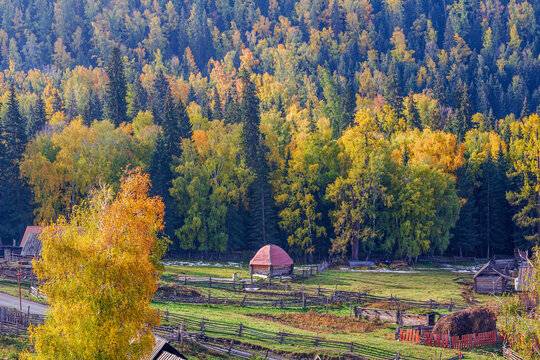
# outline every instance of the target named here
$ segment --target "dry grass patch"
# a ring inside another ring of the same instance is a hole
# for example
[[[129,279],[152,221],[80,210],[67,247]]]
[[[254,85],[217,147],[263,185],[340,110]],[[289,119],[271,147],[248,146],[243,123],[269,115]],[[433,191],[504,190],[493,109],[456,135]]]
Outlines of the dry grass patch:
[[[199,292],[191,288],[179,285],[180,284],[165,284],[161,283],[156,292],[157,297],[162,296],[168,297],[172,296],[185,297],[200,297],[201,295]]]
[[[397,302],[382,301],[380,302],[375,302],[368,305],[367,307],[375,309],[392,310],[401,310],[401,311],[413,309],[414,307],[403,303]]]
[[[257,318],[281,323],[287,325],[306,330],[321,333],[363,333],[372,331],[386,327],[385,324],[378,322],[371,322],[364,320],[360,320],[348,317],[344,317],[331,314],[322,313],[311,310],[309,312],[303,313],[285,313],[277,315],[263,314],[253,314],[249,315]]]

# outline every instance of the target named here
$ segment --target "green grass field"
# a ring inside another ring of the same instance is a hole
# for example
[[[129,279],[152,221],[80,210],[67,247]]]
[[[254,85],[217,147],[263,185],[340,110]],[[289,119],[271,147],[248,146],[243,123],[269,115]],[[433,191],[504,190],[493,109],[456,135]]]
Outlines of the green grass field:
[[[294,281],[291,285],[293,289],[303,288],[314,291],[319,286],[333,290],[337,288],[339,290],[367,292],[374,295],[396,297],[427,301],[431,299],[443,302],[464,302],[469,290],[472,279],[472,274],[457,273],[434,266],[418,266],[418,271],[392,272],[354,272],[335,269],[329,270],[320,275]],[[259,328],[271,331],[315,335],[315,333],[290,324],[260,319],[248,315],[259,314],[279,315],[285,312],[309,311],[298,309],[284,309],[206,305],[163,303],[154,303],[159,309],[190,316],[204,317],[211,320],[239,323],[255,328]],[[321,335],[328,339],[347,342],[353,341],[391,351],[428,359],[437,352],[443,359],[458,355],[457,351],[429,347],[394,341],[395,325],[387,325],[381,329],[364,333],[326,333]],[[207,276],[227,278],[240,269],[236,268],[206,267],[177,267],[167,266],[165,280],[170,282],[174,276]],[[464,352],[468,359],[498,359],[497,355],[492,351],[497,349],[493,348],[479,348]],[[286,351],[301,353],[313,351],[313,349],[305,349],[288,345],[266,344],[251,341],[256,345],[265,346],[272,350]],[[349,316],[349,305],[345,304],[341,307],[331,307],[329,313],[341,316]],[[232,296],[230,291],[212,289],[212,296]],[[482,305],[490,297],[473,295]],[[205,295],[204,285],[195,288]],[[239,276],[248,277],[245,267]],[[321,308],[316,310],[322,312],[326,311]],[[215,334],[222,338],[227,336]]]
[[[436,267],[419,266],[417,271],[395,272],[355,272],[333,269],[309,278],[295,280],[289,283],[293,289],[303,288],[314,293],[318,287],[341,290],[367,292],[374,295],[389,296],[419,300],[435,300],[443,302],[464,302],[464,294],[470,293],[469,288],[472,278],[472,274],[456,273]],[[239,323],[252,327],[270,331],[309,335],[316,335],[317,332],[308,330],[301,324],[279,322],[275,318],[287,313],[306,312],[310,309],[285,309],[212,305],[180,304],[169,302],[154,302],[153,305],[161,310],[179,314],[205,318],[211,320]],[[353,341],[364,345],[368,345],[394,352],[429,359],[436,355],[446,359],[457,355],[459,351],[435,348],[395,341],[395,325],[384,324],[371,331],[365,332],[331,331],[321,331],[320,335],[326,339],[347,342]],[[249,278],[247,267],[189,266],[165,266],[161,285],[181,284],[175,279],[180,276],[196,277],[231,278],[234,272],[239,272],[240,278]],[[271,344],[250,340],[249,343],[277,351],[283,351],[299,354],[313,354],[324,350],[287,345]],[[501,359],[493,352],[496,348],[477,349],[464,351],[468,359]],[[345,317],[350,317],[350,304],[331,305],[327,313]],[[194,355],[200,351],[186,345],[185,352],[195,358],[206,359],[229,358],[218,354]],[[233,298],[241,297],[244,293],[212,288],[212,296],[225,296]],[[205,297],[209,289],[203,284],[188,287],[198,292]],[[2,291],[13,293],[14,288],[12,283],[1,281],[0,286]],[[209,334],[214,337],[231,338],[236,337],[220,334]],[[16,345],[8,345],[5,351],[16,351]],[[483,303],[490,298],[483,296],[476,298]],[[263,316],[267,319],[251,316],[264,314],[275,317]],[[325,313],[325,307],[313,310]],[[249,340],[236,338],[235,340],[244,341]]]

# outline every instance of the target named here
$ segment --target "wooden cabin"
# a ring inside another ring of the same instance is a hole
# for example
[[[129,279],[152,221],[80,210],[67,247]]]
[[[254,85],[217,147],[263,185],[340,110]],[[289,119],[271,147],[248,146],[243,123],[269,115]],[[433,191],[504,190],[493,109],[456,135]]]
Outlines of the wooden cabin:
[[[289,275],[293,274],[294,267],[292,258],[280,247],[276,245],[271,244],[265,246],[258,250],[254,257],[250,260],[250,273],[270,276]]]
[[[499,295],[505,293],[508,282],[513,280],[509,273],[511,266],[511,262],[504,260],[499,261],[492,259],[480,268],[473,277],[474,283],[474,290],[476,293],[487,294],[492,294]]]
[[[146,357],[140,360],[186,360],[186,358],[177,350],[172,346],[166,340],[156,337],[154,346],[151,353]]]
[[[22,249],[20,254],[24,257],[39,257],[42,246],[39,236],[45,227],[42,226],[27,226],[21,242],[20,246]]]

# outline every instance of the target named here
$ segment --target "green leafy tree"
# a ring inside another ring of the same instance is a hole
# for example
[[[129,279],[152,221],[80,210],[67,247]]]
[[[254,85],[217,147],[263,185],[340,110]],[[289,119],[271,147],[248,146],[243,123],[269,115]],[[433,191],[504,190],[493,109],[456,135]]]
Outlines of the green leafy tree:
[[[521,183],[519,191],[511,191],[507,193],[507,198],[511,205],[518,207],[518,211],[513,217],[516,224],[520,227],[526,229],[526,233],[525,238],[534,244],[540,242],[540,117],[536,114],[532,114],[521,121],[513,124],[513,137],[510,143],[510,156],[512,164],[512,170],[510,176],[521,178]]]
[[[326,191],[326,187],[337,178],[339,170],[338,156],[339,148],[336,141],[323,138],[318,133],[313,133],[304,142],[297,147],[288,163],[286,177],[276,197],[276,202],[283,209],[279,212],[281,228],[288,233],[288,243],[291,248],[300,249],[300,253],[306,260],[309,255],[309,261],[313,262],[314,252],[323,253],[320,244],[328,232],[326,227],[328,222],[324,222],[326,215],[321,210],[326,210],[324,195]]]
[[[213,251],[224,252],[229,249],[229,231],[228,214],[230,208],[240,209],[246,202],[248,187],[253,178],[252,172],[247,166],[241,152],[241,127],[237,125],[224,125],[222,121],[216,120],[208,123],[208,130],[195,130],[192,140],[186,139],[182,142],[182,153],[176,171],[177,176],[172,183],[171,194],[177,201],[179,213],[184,220],[183,225],[176,230],[176,234],[180,241],[181,249],[194,249],[202,251]]]

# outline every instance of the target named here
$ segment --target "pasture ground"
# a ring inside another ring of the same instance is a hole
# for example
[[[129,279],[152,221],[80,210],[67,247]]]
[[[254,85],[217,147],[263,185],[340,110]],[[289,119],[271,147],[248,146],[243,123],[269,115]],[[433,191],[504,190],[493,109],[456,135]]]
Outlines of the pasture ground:
[[[163,311],[185,315],[200,317],[211,320],[240,323],[250,327],[272,331],[315,336],[317,334],[326,339],[347,342],[352,341],[390,351],[427,359],[442,355],[442,359],[448,359],[457,355],[458,351],[394,341],[395,325],[377,323],[369,324],[356,322],[350,318],[350,304],[330,305],[327,316],[325,307],[310,309],[288,309],[197,304],[184,304],[154,301],[153,305]],[[348,271],[338,268],[328,270],[322,274],[287,282],[293,290],[304,289],[315,293],[319,287],[331,290],[339,290],[369,293],[373,295],[388,296],[418,300],[463,303],[472,300],[481,305],[494,301],[493,297],[471,294],[470,289],[473,274],[464,272],[459,268],[448,269],[437,266],[419,265],[410,269],[386,269],[374,271]],[[176,278],[185,276],[194,277],[232,278],[234,273],[238,273],[239,278],[249,278],[247,263],[232,266],[226,264],[206,264],[193,266],[181,265],[165,265],[161,285],[183,286]],[[228,335],[215,334],[210,336],[232,339],[269,349],[272,351],[314,355],[325,350],[267,343],[247,340]],[[463,352],[467,359],[503,359],[496,354],[497,346],[468,350]],[[204,353],[194,344],[184,343],[181,350],[190,358],[205,359],[230,358],[226,355]],[[0,357],[6,357],[11,352],[25,346],[25,343],[16,343],[6,338],[0,338]],[[242,297],[244,293],[212,288],[211,292],[212,296]],[[199,293],[204,297],[208,291],[206,283],[189,285],[188,289]],[[0,281],[0,290],[14,295],[14,285],[8,281]],[[331,323],[342,321],[343,325],[339,326]],[[334,353],[338,358],[340,353]],[[27,289],[23,293],[29,294]]]

